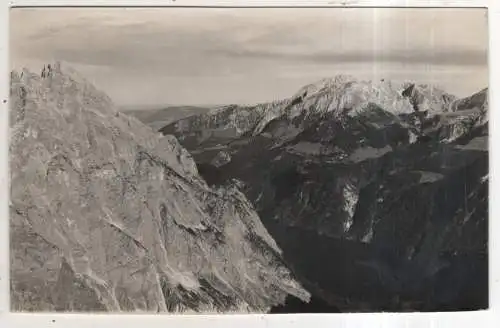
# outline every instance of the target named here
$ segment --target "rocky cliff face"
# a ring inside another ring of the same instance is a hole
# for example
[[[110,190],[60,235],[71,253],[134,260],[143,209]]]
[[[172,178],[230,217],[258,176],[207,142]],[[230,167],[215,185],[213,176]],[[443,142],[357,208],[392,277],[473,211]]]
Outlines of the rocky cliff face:
[[[406,310],[434,311],[487,308],[488,126],[487,89],[462,100],[430,86],[409,84],[395,85],[389,81],[367,82],[341,76],[307,86],[250,124],[246,132],[226,140],[219,138],[215,148],[213,140],[182,140],[197,161],[200,172],[210,184],[219,185],[236,180],[256,208],[269,231],[283,250],[287,262],[312,294],[341,311]],[[209,164],[222,150],[231,160],[220,167]],[[198,127],[175,130],[184,121],[163,129],[187,136]]]
[[[171,136],[160,136],[138,121],[116,111],[110,99],[69,68],[56,67],[51,73],[43,78],[26,70],[11,74],[10,152],[11,192],[10,202],[11,270],[11,301],[13,311],[54,311],[241,312],[263,312],[284,301],[288,293],[307,302],[309,295],[293,278],[281,259],[281,251],[260,221],[252,205],[233,184],[211,189],[200,176],[191,155]]]

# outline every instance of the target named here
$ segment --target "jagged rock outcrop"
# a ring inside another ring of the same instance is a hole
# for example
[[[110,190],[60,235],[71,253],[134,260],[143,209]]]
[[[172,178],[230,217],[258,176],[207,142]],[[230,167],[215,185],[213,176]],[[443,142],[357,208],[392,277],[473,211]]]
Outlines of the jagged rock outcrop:
[[[210,185],[222,185],[235,179],[241,181],[242,190],[255,206],[263,222],[284,252],[285,259],[312,295],[343,311],[411,310],[428,311],[478,309],[487,307],[488,264],[487,259],[488,175],[488,112],[487,89],[462,100],[430,86],[405,84],[397,86],[389,81],[365,82],[341,76],[305,87],[292,97],[279,103],[264,119],[259,120],[237,138],[218,139],[216,148],[211,141],[186,142],[181,135],[190,132],[189,123],[184,131],[177,131],[171,126],[165,129],[178,134],[197,162],[200,172]],[[231,154],[231,161],[220,167],[210,166],[210,160],[221,150]]]
[[[56,65],[51,74],[41,77],[26,70],[11,75],[10,154],[11,193],[10,200],[11,303],[13,311],[94,311],[201,312],[266,312],[272,306],[283,302],[288,293],[307,302],[309,294],[292,276],[281,260],[281,251],[264,227],[253,207],[241,192],[230,183],[213,190],[199,175],[196,166],[189,153],[173,137],[157,134],[135,119],[119,113],[105,94],[97,90],[76,72]]]

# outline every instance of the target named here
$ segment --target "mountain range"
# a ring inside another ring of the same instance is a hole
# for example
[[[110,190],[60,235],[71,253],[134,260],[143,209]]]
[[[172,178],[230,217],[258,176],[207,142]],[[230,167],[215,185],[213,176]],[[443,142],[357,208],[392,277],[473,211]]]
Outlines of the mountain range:
[[[213,187],[235,182],[255,207],[263,223],[283,251],[284,260],[320,307],[328,307],[332,311],[436,311],[480,309],[488,306],[488,263],[487,259],[488,191],[488,88],[465,98],[459,98],[433,86],[413,82],[395,83],[386,80],[366,81],[342,74],[304,87],[288,99],[251,106],[231,105],[181,119],[158,130],[165,135],[174,135],[192,155],[203,178]],[[277,312],[298,311],[309,307],[289,296],[290,307],[276,307]]]
[[[80,311],[210,313],[357,312],[380,311],[452,311],[488,308],[488,88],[461,99],[433,86],[413,82],[395,83],[387,80],[365,81],[344,74],[306,85],[287,99],[255,105],[227,105],[208,108],[183,106],[152,111],[122,112],[109,97],[71,68],[58,64],[44,77],[26,70],[11,72],[9,118],[11,305],[14,311]]]

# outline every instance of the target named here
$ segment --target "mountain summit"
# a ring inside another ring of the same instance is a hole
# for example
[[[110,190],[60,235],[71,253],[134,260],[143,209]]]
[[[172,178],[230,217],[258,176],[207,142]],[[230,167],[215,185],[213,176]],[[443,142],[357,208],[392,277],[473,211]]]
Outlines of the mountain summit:
[[[253,207],[242,193],[232,184],[211,189],[200,176],[195,163],[188,152],[173,137],[159,135],[135,119],[118,112],[110,99],[76,72],[68,68],[56,65],[42,76],[26,70],[11,73],[10,104],[10,171],[11,301],[13,311],[95,311],[200,312],[266,312],[272,306],[282,303],[289,293],[307,302],[309,295],[294,279],[281,258],[281,251],[263,226]]]
[[[187,145],[206,143],[212,140],[217,144],[217,139],[237,138],[245,134],[258,135],[264,131],[272,124],[287,125],[293,122],[293,127],[304,126],[319,116],[329,116],[341,121],[344,116],[356,116],[362,113],[368,108],[382,108],[391,115],[412,114],[415,110],[415,104],[431,115],[435,113],[447,112],[452,108],[451,104],[457,98],[436,87],[406,82],[401,84],[385,80],[373,81],[360,80],[348,75],[339,75],[332,78],[323,79],[315,83],[305,86],[289,98],[269,103],[265,103],[253,106],[240,106],[234,105],[221,107],[204,114],[191,116],[165,126],[158,131],[167,134],[175,134]]]

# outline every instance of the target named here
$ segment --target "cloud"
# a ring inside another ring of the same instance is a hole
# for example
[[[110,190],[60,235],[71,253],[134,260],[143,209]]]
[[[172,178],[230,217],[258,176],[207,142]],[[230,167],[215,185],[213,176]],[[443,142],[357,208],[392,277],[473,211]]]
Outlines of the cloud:
[[[487,84],[487,43],[486,22],[483,11],[464,9],[313,9],[141,9],[83,8],[59,9],[14,9],[11,13],[11,59],[13,67],[59,59],[81,68],[119,102],[145,101],[174,102],[231,102],[269,99],[292,92],[303,83],[310,83],[315,78],[348,70],[367,75],[377,71],[389,74],[413,74],[425,79],[443,78],[443,83],[457,90],[456,74],[477,74],[473,79],[464,79],[470,86],[460,88],[469,90]],[[131,90],[142,90],[131,96]]]
[[[213,52],[231,57],[240,58],[246,57],[251,58],[264,58],[281,60],[304,61],[319,63],[335,64],[350,63],[393,63],[416,64],[439,65],[487,65],[487,55],[484,51],[466,50],[461,50],[460,52],[444,51],[439,51],[431,53],[420,50],[403,50],[388,52],[374,52],[361,51],[355,52],[351,51],[345,52],[330,52],[326,51],[293,53],[287,52],[260,50],[262,51],[256,51],[241,49],[235,49],[221,50],[219,49]]]

